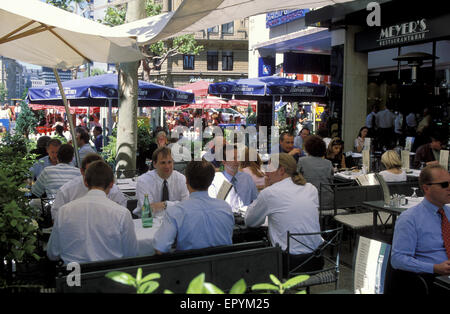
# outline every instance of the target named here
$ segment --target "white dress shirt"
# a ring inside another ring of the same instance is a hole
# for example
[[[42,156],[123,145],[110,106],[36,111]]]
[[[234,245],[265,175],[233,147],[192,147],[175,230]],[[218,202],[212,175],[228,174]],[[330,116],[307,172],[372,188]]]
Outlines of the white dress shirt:
[[[64,205],[87,194],[88,190],[84,183],[84,176],[78,176],[63,185],[58,191],[56,195],[55,200],[51,208],[52,219],[55,220],[58,210]],[[117,186],[115,183],[107,196],[109,199],[122,206],[127,208],[127,199]]]
[[[141,217],[141,209],[143,205],[145,194],[148,194],[149,202],[150,204],[162,201],[162,192],[164,180],[159,176],[156,170],[151,170],[138,177],[136,185],[136,190],[137,206],[133,212],[137,216]],[[177,202],[182,201],[189,198],[189,192],[187,188],[185,176],[178,171],[174,170],[171,175],[167,180],[169,193],[169,201],[167,201],[167,206],[173,205]]]
[[[291,178],[286,178],[264,189],[259,193],[258,197],[247,209],[245,220],[246,225],[250,227],[254,227],[262,225],[268,216],[269,237],[273,246],[279,244],[283,251],[287,249],[287,231],[294,233],[305,233],[320,232],[319,215],[318,206],[319,208],[318,191],[312,184],[308,183],[302,186],[294,184]],[[290,242],[290,254],[302,254],[311,253],[311,250],[291,239]],[[317,248],[323,241],[319,234],[298,240],[306,243],[313,248]]]
[[[90,190],[86,195],[65,205],[60,208],[54,224],[47,248],[47,254],[50,260],[56,260],[60,257],[66,264],[72,262],[85,263],[89,262],[124,258],[136,256],[138,251],[138,246],[133,222],[130,211],[126,208],[115,203],[107,198],[105,192],[98,190]]]

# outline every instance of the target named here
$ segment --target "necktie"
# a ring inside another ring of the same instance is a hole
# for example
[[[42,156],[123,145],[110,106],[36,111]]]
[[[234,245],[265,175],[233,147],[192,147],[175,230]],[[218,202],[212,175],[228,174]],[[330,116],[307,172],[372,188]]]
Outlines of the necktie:
[[[164,180],[163,184],[162,195],[162,199],[163,203],[164,201],[168,201],[169,199],[169,192],[167,184],[167,180]]]
[[[447,256],[450,260],[450,223],[447,218],[443,209],[441,208],[440,207],[438,211],[441,216],[442,224],[441,222],[442,231],[442,235],[444,243],[444,247],[445,247],[447,254]]]

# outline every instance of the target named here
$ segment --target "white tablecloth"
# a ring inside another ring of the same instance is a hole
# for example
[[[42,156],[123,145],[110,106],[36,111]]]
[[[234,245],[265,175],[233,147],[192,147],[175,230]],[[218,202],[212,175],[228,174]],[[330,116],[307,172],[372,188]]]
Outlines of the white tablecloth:
[[[415,169],[411,169],[406,172],[407,176],[418,177],[419,177],[421,170]]]
[[[141,219],[137,219],[133,220],[135,228],[136,235],[138,243],[138,256],[154,255],[155,253],[152,242],[156,232],[159,228],[160,224],[160,218],[154,218],[153,226],[150,228],[143,228]]]
[[[136,191],[136,181],[134,181],[134,178],[126,178],[122,179],[117,179],[116,185],[117,185],[122,192],[127,192]]]
[[[335,173],[334,176],[337,177],[349,180],[355,180],[357,176],[363,175],[361,170],[356,172],[352,171],[346,171]]]

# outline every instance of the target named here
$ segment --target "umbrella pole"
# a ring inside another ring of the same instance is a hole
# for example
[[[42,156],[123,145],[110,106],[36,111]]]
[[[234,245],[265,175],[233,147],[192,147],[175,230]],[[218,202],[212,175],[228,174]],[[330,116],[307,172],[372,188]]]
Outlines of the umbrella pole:
[[[108,100],[108,124],[109,134],[111,137],[112,133],[112,124],[113,126],[112,117],[112,100],[110,97]]]
[[[76,160],[78,167],[81,167],[81,165],[77,144],[75,131],[73,123],[68,104],[66,96],[58,73],[56,69],[54,67],[53,70],[62,98],[64,104],[67,117],[69,122],[70,130],[72,138],[72,146],[73,144]]]

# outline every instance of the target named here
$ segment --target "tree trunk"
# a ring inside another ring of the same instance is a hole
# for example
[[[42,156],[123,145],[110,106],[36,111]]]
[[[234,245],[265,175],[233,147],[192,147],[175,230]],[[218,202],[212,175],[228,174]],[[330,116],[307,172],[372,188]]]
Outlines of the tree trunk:
[[[137,116],[138,94],[138,69],[140,61],[124,63],[119,64],[118,86],[119,98],[119,106],[117,132],[117,143],[116,170],[121,169],[132,170],[136,169],[137,133]],[[145,4],[145,0],[137,0],[128,3],[127,8],[126,23],[138,20],[146,17]]]

